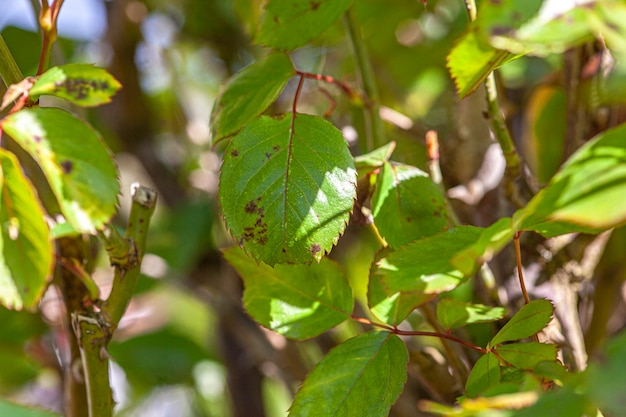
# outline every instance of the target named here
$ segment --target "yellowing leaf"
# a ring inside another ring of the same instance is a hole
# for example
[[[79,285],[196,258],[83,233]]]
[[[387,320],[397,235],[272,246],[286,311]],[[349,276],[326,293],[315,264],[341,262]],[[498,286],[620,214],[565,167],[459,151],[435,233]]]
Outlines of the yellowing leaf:
[[[87,107],[91,107],[109,103],[113,95],[121,88],[121,84],[110,74],[106,70],[87,64],[70,64],[66,65],[54,67],[47,71],[38,78],[29,93],[31,96],[50,95],[63,98],[77,105]]]
[[[15,156],[4,149],[0,149],[0,303],[9,308],[19,309],[35,307],[42,296],[53,266],[53,247],[48,228],[44,220],[44,214],[29,180],[24,176]]]
[[[11,136],[21,147],[29,153],[42,169],[58,201],[64,216],[76,231],[90,233],[102,227],[115,213],[119,189],[116,167],[109,150],[98,133],[90,126],[66,111],[54,108],[32,108],[19,111],[6,117],[2,124],[5,132]]]

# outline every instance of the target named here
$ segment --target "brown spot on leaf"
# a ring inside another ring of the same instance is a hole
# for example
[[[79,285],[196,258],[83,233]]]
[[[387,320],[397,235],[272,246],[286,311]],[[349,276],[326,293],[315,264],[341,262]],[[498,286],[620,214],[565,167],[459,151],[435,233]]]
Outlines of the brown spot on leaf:
[[[236,150],[232,150],[231,153],[230,153],[232,157],[236,157],[239,156],[239,151],[235,149]]]
[[[507,34],[511,32],[512,28],[511,27],[503,26],[496,26],[492,28],[491,33],[492,36],[502,36]]]
[[[272,151],[278,152],[280,150],[280,146],[278,145],[274,145],[272,149],[274,150]]]
[[[314,244],[310,246],[310,251],[313,256],[316,256],[321,250],[321,248],[319,244]]]
[[[72,162],[68,160],[65,160],[60,163],[64,174],[68,174],[72,172],[73,166]]]
[[[252,200],[248,202],[244,208],[245,212],[251,214],[256,213],[258,209],[258,207],[255,201]]]
[[[98,80],[79,77],[74,78],[67,78],[63,81],[55,83],[55,92],[65,90],[65,93],[73,97],[78,100],[84,100],[88,98],[92,91],[96,92],[101,91],[108,91],[111,87],[107,80]]]
[[[266,152],[265,155],[266,159],[268,159],[268,160],[272,157],[272,153],[268,152]]]
[[[321,1],[312,1],[310,2],[311,10],[315,11],[320,7],[321,3]]]

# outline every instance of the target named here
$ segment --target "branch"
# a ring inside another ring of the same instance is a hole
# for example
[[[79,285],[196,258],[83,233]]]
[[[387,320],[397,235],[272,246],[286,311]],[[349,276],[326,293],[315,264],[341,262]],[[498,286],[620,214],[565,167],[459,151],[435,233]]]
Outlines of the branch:
[[[157,195],[154,190],[135,183],[131,186],[132,198],[132,204],[126,233],[123,239],[111,226],[108,230],[109,234],[103,233],[99,235],[104,242],[115,270],[115,274],[111,292],[108,298],[102,305],[102,313],[113,330],[117,327],[131,299],[140,275],[140,268],[145,249],[146,237],[151,217],[156,205]]]
[[[156,193],[152,190],[135,183],[131,188],[133,199],[125,237],[121,236],[113,226],[99,233],[115,269],[115,275],[111,293],[106,301],[99,305],[101,311],[81,311],[75,308],[71,314],[71,323],[78,342],[87,391],[89,417],[112,417],[114,403],[111,391],[109,373],[109,357],[107,346],[129,303],[140,275],[141,262],[145,249],[147,231],[156,203]]]
[[[106,325],[102,323],[96,318],[89,315],[74,312],[71,316],[73,329],[79,343],[87,394],[89,417],[107,417],[112,416],[114,403],[109,378],[109,356],[106,350],[106,346],[110,338]]]

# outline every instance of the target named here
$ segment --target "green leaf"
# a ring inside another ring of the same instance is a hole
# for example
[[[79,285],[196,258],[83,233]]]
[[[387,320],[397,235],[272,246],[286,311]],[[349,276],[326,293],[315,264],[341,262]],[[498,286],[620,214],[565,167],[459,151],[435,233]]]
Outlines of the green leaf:
[[[470,398],[474,398],[489,388],[499,383],[501,379],[501,372],[498,358],[494,353],[488,352],[477,361],[471,371],[466,384],[466,391],[465,395]]]
[[[0,148],[0,228],[0,302],[4,307],[18,309],[35,307],[44,293],[53,264],[53,247],[48,228],[44,220],[44,214],[31,183],[24,175],[14,155]]]
[[[575,7],[547,21],[545,17],[538,16],[525,23],[517,30],[512,32],[499,34],[491,37],[490,42],[494,47],[506,50],[517,54],[528,53],[543,56],[553,53],[562,53],[571,48],[593,40],[594,34],[590,26],[590,22],[594,13],[589,7]]]
[[[594,416],[599,416],[602,414],[596,414],[595,406],[590,407],[589,400],[575,390],[566,387],[562,389],[548,391],[539,397],[537,401],[529,407],[514,411],[509,417],[571,417]],[[593,414],[588,414],[585,410],[593,410]]]
[[[376,181],[376,189],[372,197],[372,212],[377,229],[391,247],[397,247],[426,236],[430,236],[442,231],[446,227],[448,214],[444,197],[437,185],[422,171],[417,168],[409,166],[394,166],[385,161]]]
[[[499,344],[532,336],[544,328],[548,324],[552,317],[553,307],[550,301],[542,299],[532,301],[521,308],[502,328],[490,341],[489,346],[494,347]]]
[[[351,289],[342,270],[335,262],[325,258],[318,264],[306,265],[276,265],[274,269],[263,263],[259,264],[245,254],[240,248],[232,247],[223,252],[225,258],[237,271],[244,281],[245,287],[243,302],[247,312],[257,321],[264,326],[290,338],[297,339],[311,338],[338,325],[350,316],[354,302]]]
[[[39,77],[29,92],[31,96],[50,95],[65,99],[77,105],[85,107],[93,107],[111,102],[111,97],[121,88],[121,84],[110,74],[105,70],[89,64],[70,64],[51,68]]]
[[[475,91],[491,72],[504,64],[518,58],[506,51],[495,49],[477,36],[475,28],[463,35],[453,48],[447,58],[447,64],[450,74],[454,81],[459,99],[463,98]]]
[[[588,391],[589,395],[593,400],[607,415],[616,416],[622,416],[626,415],[626,380],[624,376],[626,372],[626,331],[622,330],[620,333],[609,340],[602,351],[602,362],[592,364],[588,371]]]
[[[574,374],[569,374],[565,366],[558,361],[552,360],[547,361],[543,361],[536,364],[532,369],[535,376],[553,381],[558,382],[559,385],[562,385],[570,380]]]
[[[537,89],[533,96],[533,100],[528,107],[529,119],[533,121],[529,132],[535,149],[536,173],[538,181],[543,184],[547,183],[558,170],[563,160],[563,156],[566,131],[566,96],[563,88],[545,86]]]
[[[383,417],[388,415],[391,406],[402,392],[406,379],[408,355],[405,345],[398,336],[387,332],[369,332],[350,339],[334,348],[315,367],[309,374],[296,395],[289,414],[290,417],[321,415],[351,417]]]
[[[475,23],[479,31],[481,36],[487,39],[513,34],[525,23],[535,16],[541,7],[543,0],[501,0],[481,2],[477,14],[477,19]]]
[[[532,342],[530,343],[516,343],[508,344],[497,347],[496,352],[505,360],[512,365],[518,368],[532,370],[538,364],[543,361],[556,361],[557,347],[553,344],[538,343]]]
[[[237,132],[245,125],[265,111],[278,97],[291,77],[296,74],[289,56],[282,53],[273,53],[247,67],[233,77],[226,85],[214,104],[211,116],[211,124],[212,136],[214,141],[230,136]]]
[[[453,256],[451,264],[466,275],[471,275],[483,264],[491,260],[504,246],[510,242],[514,235],[510,218],[502,218],[486,229],[483,229],[477,241]]]
[[[451,290],[467,279],[470,275],[465,274],[453,267],[450,263],[451,258],[458,252],[475,242],[480,235],[482,229],[471,226],[460,226],[433,236],[418,240],[400,248],[379,260],[373,272],[381,276],[383,286],[388,294],[396,292],[413,291],[425,294],[437,294]]]
[[[626,143],[624,139],[626,132],[626,124],[616,128],[603,132],[578,150],[563,166],[548,185],[533,198],[529,204],[514,215],[514,224],[521,230],[533,230],[548,236],[571,232],[597,232],[626,223],[626,206],[620,203],[626,193]]]
[[[314,260],[319,261],[325,253],[330,251],[345,228],[356,196],[356,172],[347,145],[338,129],[325,120],[314,116],[299,114],[292,120],[291,113],[279,118],[262,117],[253,121],[244,130],[234,137],[225,154],[221,172],[219,198],[226,225],[248,253],[270,265],[281,263],[309,263]]]
[[[265,7],[265,11],[258,31],[255,38],[255,42],[263,45],[282,50],[292,50],[304,45],[317,37],[329,28],[334,22],[338,20],[351,4],[353,0],[270,0]]]
[[[11,403],[4,400],[0,400],[0,415],[4,416],[19,417],[63,417],[59,414],[55,413],[45,410]]]
[[[501,307],[492,307],[479,304],[473,304],[453,299],[443,299],[438,303],[436,312],[438,320],[444,328],[449,330],[462,327],[468,324],[486,322],[498,320],[505,316],[506,310]]]
[[[54,108],[33,108],[22,110],[6,117],[3,122],[3,129],[24,148],[40,166],[50,185],[68,222],[79,232],[93,233],[107,222],[115,212],[119,190],[116,167],[109,150],[98,133],[90,126],[66,111]]]
[[[392,141],[366,154],[355,157],[355,167],[359,172],[364,171],[368,173],[381,167],[384,163],[388,161],[396,146],[396,142]]]
[[[416,307],[424,304],[435,298],[437,294],[424,294],[420,292],[398,292],[387,294],[382,283],[382,277],[378,274],[370,272],[370,277],[368,285],[368,304],[372,313],[380,320],[389,325],[396,325],[402,322]],[[373,268],[381,258],[392,252],[391,249],[387,248],[378,253],[373,264]]]

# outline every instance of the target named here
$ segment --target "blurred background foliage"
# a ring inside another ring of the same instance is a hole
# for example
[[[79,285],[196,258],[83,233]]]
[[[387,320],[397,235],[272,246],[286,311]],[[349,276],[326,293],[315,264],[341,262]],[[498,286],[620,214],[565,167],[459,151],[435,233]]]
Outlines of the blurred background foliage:
[[[222,82],[265,52],[250,42],[261,11],[261,0],[66,0],[61,13],[60,40],[53,54],[53,65],[71,62],[89,62],[107,68],[124,86],[111,104],[83,115],[102,132],[117,156],[123,191],[135,180],[156,187],[160,201],[149,236],[149,246],[137,292],[112,345],[114,390],[120,416],[284,416],[305,373],[333,346],[355,334],[356,323],[346,323],[327,335],[296,344],[258,327],[241,309],[241,281],[222,259],[219,249],[233,244],[222,226],[216,201],[221,146],[210,146],[209,114]],[[498,189],[476,195],[470,186],[477,176],[492,141],[484,115],[484,95],[480,92],[458,102],[446,66],[446,56],[468,24],[461,0],[389,0],[357,0],[354,5],[378,83],[387,138],[398,142],[394,158],[425,169],[424,133],[431,128],[439,132],[445,185],[458,193],[454,204],[463,222],[484,226],[503,215]],[[525,57],[506,65],[500,71],[501,98],[513,136],[540,182],[546,182],[562,161],[565,131],[564,94],[561,84],[563,56]],[[57,410],[62,407],[60,364],[65,358],[64,338],[68,331],[60,320],[57,290],[51,288],[37,313],[0,311],[0,396]],[[579,307],[589,350],[624,326],[624,263],[621,257],[625,232],[620,230],[598,244],[607,247],[597,266],[575,283],[577,291],[595,287],[595,294],[583,291]],[[442,364],[437,340],[410,340],[409,382],[401,398],[392,410],[393,416],[419,416],[414,404],[423,398],[452,403],[462,388]],[[344,25],[341,20],[316,41],[291,55],[298,70],[327,74],[356,85],[358,81]],[[582,236],[583,245],[564,241],[557,251],[532,236],[526,240],[531,291],[540,296],[555,296],[554,275],[570,260],[581,260],[591,238]],[[3,36],[25,75],[35,73],[40,45],[31,2],[12,0],[0,22]],[[379,245],[369,231],[351,225],[332,256],[341,258],[358,299],[364,302],[370,263]],[[338,91],[326,86],[338,105],[329,119],[343,131],[355,154],[361,153],[362,112]],[[520,296],[515,285],[507,285],[515,269],[511,250],[506,250],[493,262],[503,304],[513,307]],[[306,82],[298,111],[323,115],[331,104],[319,85]],[[492,324],[470,326],[465,336],[480,344],[493,334]],[[112,277],[103,256],[95,277],[105,291]],[[466,285],[456,291],[457,298],[481,301],[481,289]],[[296,86],[291,82],[273,111],[288,110]],[[546,265],[537,254],[537,248],[565,258]],[[121,196],[120,222],[124,221],[128,196]],[[415,329],[424,324],[417,312],[409,318]]]

